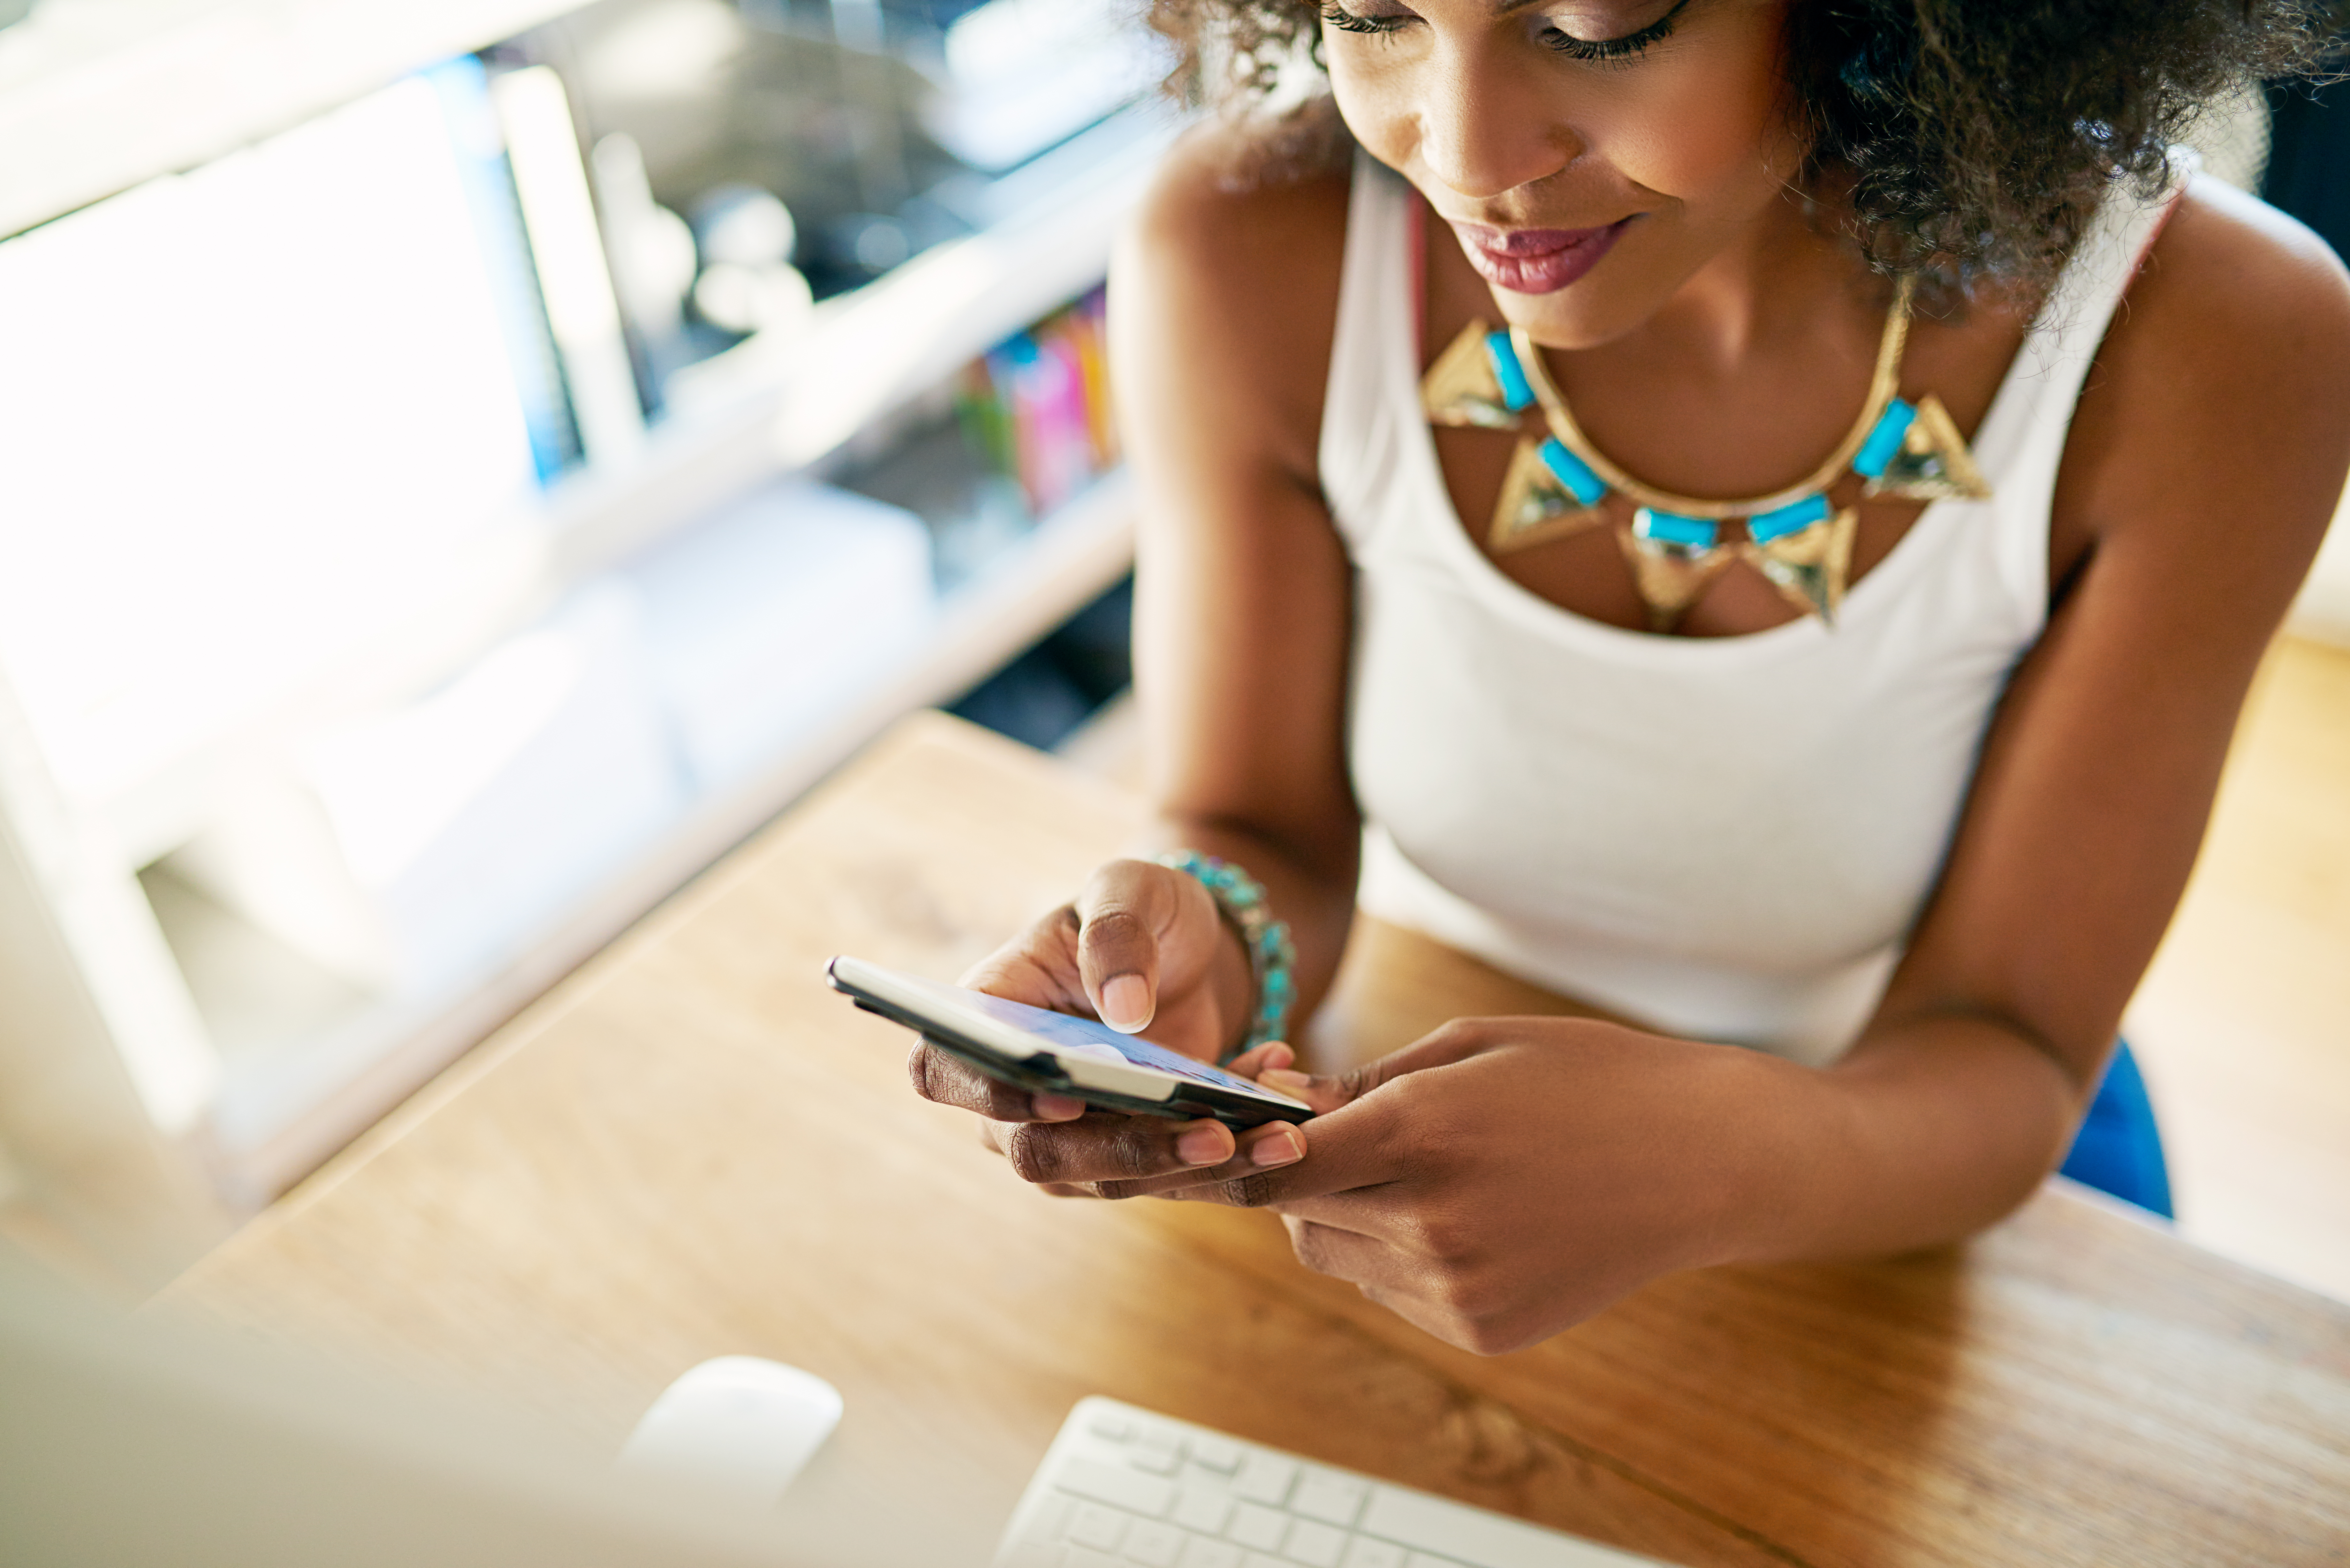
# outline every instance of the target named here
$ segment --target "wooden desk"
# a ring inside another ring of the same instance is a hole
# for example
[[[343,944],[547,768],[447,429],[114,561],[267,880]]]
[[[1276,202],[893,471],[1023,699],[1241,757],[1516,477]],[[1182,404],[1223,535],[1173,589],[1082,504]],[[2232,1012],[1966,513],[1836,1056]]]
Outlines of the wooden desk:
[[[1072,1401],[1097,1391],[1684,1563],[2340,1563],[2350,1551],[2350,1309],[2216,1260],[2084,1197],[2054,1189],[1971,1246],[1890,1262],[1715,1271],[1671,1278],[1535,1350],[1488,1360],[1451,1350],[1293,1262],[1273,1218],[1192,1205],[1055,1201],[1026,1190],[979,1147],[963,1116],[918,1101],[903,1083],[906,1036],[826,991],[819,963],[837,950],[950,979],[1122,842],[1139,808],[1024,750],[936,716],[913,721],[608,951],[179,1282],[166,1301],[513,1396],[614,1444],[668,1379],[707,1355],[750,1351],[812,1367],[845,1390],[847,1419],[804,1484],[832,1497],[902,1485],[974,1563]],[[1360,1046],[1447,1015],[1539,1004],[1538,993],[1388,930],[1351,961],[1340,1020]]]

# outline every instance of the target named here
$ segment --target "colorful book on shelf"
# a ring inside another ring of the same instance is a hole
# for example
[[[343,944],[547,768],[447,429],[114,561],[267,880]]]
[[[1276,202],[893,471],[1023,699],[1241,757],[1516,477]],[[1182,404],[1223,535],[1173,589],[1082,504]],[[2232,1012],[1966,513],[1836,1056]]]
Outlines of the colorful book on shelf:
[[[1003,342],[967,369],[959,401],[964,430],[989,467],[1016,480],[1032,514],[1040,517],[1058,508],[1118,461],[1104,348],[1105,295],[1100,288]]]

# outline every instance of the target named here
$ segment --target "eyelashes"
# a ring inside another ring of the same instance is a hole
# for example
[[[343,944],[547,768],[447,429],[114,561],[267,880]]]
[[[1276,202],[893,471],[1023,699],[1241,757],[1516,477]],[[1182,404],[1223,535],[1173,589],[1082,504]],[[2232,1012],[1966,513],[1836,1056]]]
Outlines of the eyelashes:
[[[1368,35],[1386,35],[1393,32],[1404,19],[1399,17],[1375,17],[1360,16],[1345,10],[1334,4],[1325,3],[1320,9],[1321,20],[1336,30]]]
[[[1689,1],[1680,0],[1655,22],[1617,38],[1599,40],[1580,39],[1554,27],[1544,30],[1544,46],[1565,57],[1595,63],[1627,62],[1671,35],[1679,16]],[[1336,30],[1372,36],[1391,35],[1410,18],[1406,16],[1367,16],[1346,10],[1332,0],[1325,0],[1320,10],[1321,19]]]

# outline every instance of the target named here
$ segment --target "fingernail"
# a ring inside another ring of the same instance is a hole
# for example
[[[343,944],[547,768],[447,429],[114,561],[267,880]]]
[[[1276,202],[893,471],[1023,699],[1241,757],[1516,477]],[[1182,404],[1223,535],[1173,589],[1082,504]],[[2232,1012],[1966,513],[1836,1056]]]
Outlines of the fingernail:
[[[1209,1123],[1191,1127],[1180,1134],[1176,1140],[1176,1151],[1187,1165],[1198,1167],[1221,1163],[1231,1157],[1234,1147],[1233,1137],[1230,1130],[1220,1123]]]
[[[1143,978],[1137,974],[1123,974],[1109,980],[1102,987],[1102,1022],[1123,1033],[1136,1033],[1150,1022],[1149,989]]]
[[[1262,1085],[1294,1096],[1300,1094],[1311,1085],[1311,1077],[1307,1075],[1285,1068],[1270,1068],[1259,1073],[1257,1081]]]
[[[1251,1162],[1257,1167],[1275,1167],[1295,1162],[1304,1156],[1304,1142],[1293,1127],[1283,1126],[1262,1138],[1252,1147]]]
[[[1086,1106],[1082,1101],[1072,1096],[1051,1094],[1038,1094],[1032,1097],[1032,1113],[1038,1121],[1057,1122],[1076,1119],[1085,1114]]]

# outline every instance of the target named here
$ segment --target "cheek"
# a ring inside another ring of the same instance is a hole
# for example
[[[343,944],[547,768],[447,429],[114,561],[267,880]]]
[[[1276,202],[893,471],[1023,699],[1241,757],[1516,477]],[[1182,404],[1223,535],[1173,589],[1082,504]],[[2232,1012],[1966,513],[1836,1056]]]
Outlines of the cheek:
[[[1697,205],[1747,191],[1773,192],[1799,168],[1801,150],[1787,128],[1784,85],[1775,35],[1755,27],[1740,38],[1721,40],[1669,70],[1658,70],[1645,92],[1628,96],[1622,112],[1613,118],[1604,150],[1609,162],[1625,177],[1649,190]]]
[[[1344,47],[1354,40],[1342,38],[1334,46],[1326,28],[1324,47],[1333,101],[1350,134],[1373,157],[1393,168],[1404,167],[1416,135],[1412,98],[1404,84],[1403,73],[1364,67],[1355,57],[1361,52]]]

